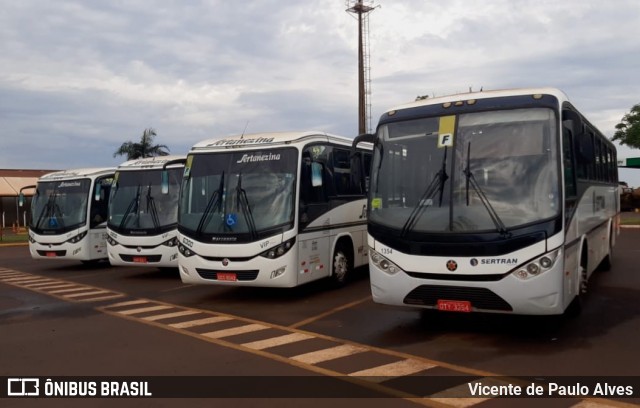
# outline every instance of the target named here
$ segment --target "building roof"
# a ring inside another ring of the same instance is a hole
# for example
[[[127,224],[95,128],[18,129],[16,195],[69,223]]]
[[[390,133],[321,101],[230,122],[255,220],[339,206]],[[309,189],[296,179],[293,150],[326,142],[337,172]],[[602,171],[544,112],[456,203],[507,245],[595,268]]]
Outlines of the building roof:
[[[19,195],[21,189],[27,186],[35,185],[41,176],[56,171],[54,170],[24,170],[0,169],[0,197],[15,197]],[[34,191],[32,188],[24,191],[25,196],[29,196],[33,195]]]

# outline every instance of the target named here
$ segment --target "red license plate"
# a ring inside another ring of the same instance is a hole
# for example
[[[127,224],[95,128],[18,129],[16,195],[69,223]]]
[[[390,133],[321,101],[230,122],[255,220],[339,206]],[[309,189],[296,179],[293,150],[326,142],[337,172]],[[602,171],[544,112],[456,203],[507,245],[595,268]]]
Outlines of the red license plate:
[[[464,312],[471,312],[471,301],[441,300],[437,300],[437,309],[441,311]]]
[[[46,257],[55,257],[57,256],[55,252],[46,252]]]
[[[228,273],[218,272],[217,275],[217,280],[222,281],[237,281],[237,278],[236,273]]]
[[[146,257],[133,257],[133,262],[136,263],[146,263],[148,262]]]

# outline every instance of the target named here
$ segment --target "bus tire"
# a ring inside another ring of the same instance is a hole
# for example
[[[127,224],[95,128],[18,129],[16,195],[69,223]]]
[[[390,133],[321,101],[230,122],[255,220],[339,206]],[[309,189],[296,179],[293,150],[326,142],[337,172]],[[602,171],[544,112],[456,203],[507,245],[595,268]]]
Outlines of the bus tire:
[[[613,238],[612,233],[611,231],[609,238],[609,246],[607,255],[606,255],[598,266],[597,269],[599,271],[608,271],[612,268],[613,260],[612,262],[613,252]]]
[[[567,308],[565,313],[569,318],[574,318],[580,315],[582,311],[585,297],[587,292],[588,284],[587,270],[586,263],[586,257],[583,256],[579,266],[578,275],[578,286],[576,295],[572,301]]]
[[[348,249],[346,242],[339,242],[336,247],[332,259],[332,269],[331,278],[333,285],[339,287],[344,286],[350,277],[353,266],[353,257]]]

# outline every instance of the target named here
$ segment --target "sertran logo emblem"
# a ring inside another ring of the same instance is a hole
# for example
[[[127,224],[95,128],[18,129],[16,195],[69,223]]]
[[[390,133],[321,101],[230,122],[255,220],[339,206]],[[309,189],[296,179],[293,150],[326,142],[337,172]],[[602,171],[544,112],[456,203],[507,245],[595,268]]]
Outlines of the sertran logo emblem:
[[[222,265],[224,266],[228,266],[229,263],[229,259],[228,258],[224,258],[222,261]]]
[[[471,259],[470,262],[471,266],[477,266],[478,264],[478,260],[475,258]]]
[[[446,264],[446,268],[450,271],[454,271],[457,269],[458,265],[454,260],[448,260]]]

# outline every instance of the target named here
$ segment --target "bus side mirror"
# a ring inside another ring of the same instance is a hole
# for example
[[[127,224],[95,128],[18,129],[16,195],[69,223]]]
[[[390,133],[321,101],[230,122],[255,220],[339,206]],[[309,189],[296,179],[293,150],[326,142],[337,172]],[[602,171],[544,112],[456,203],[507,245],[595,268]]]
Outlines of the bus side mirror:
[[[102,187],[100,182],[99,180],[96,184],[94,199],[96,201],[100,201],[101,199]]]
[[[18,199],[19,207],[23,207],[25,202],[25,198],[24,193],[20,192],[19,195]]]
[[[315,187],[319,187],[323,185],[322,170],[322,164],[317,162],[312,162],[311,165],[311,176],[312,186]]]
[[[167,170],[163,170],[161,174],[161,193],[165,195],[169,193],[169,177],[168,172]]]

